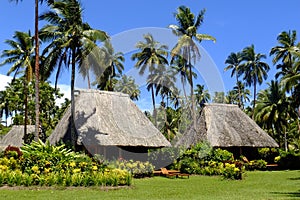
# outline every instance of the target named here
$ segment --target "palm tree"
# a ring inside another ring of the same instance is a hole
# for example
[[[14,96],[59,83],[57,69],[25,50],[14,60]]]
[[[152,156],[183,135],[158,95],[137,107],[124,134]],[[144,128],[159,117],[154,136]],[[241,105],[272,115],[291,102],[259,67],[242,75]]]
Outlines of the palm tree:
[[[39,58],[39,21],[38,17],[39,13],[39,3],[43,3],[44,2],[44,0],[35,0],[35,33],[34,37],[35,43],[35,85],[35,112],[36,116],[35,129],[35,135],[34,140],[37,141],[38,141],[39,133],[39,106],[39,83],[40,77]],[[49,5],[53,3],[55,1],[53,0],[45,0],[45,1]],[[23,0],[8,0],[11,2],[15,2],[17,3]]]
[[[177,25],[170,25],[169,28],[171,28],[174,34],[179,37],[178,42],[172,50],[172,56],[181,55],[186,61],[185,65],[189,72],[188,78],[191,87],[190,90],[192,102],[191,107],[193,119],[195,125],[196,119],[194,110],[193,79],[193,71],[192,67],[196,62],[196,60],[200,58],[200,52],[195,42],[196,41],[200,43],[204,40],[211,40],[215,42],[216,39],[210,35],[197,33],[198,29],[202,24],[204,19],[205,9],[201,10],[199,14],[196,16],[192,13],[188,7],[184,6],[180,6],[175,14],[175,18],[177,22]]]
[[[112,45],[110,41],[105,39],[103,47],[101,48],[101,52],[103,56],[101,56],[103,64],[103,69],[104,69],[103,73],[96,78],[97,80],[92,84],[98,84],[98,88],[102,90],[106,88],[109,92],[114,90],[113,82],[117,82],[113,80],[115,77],[122,76],[122,72],[124,69],[123,63],[125,60],[124,56],[122,52],[119,52],[115,53]]]
[[[238,88],[238,106],[240,107],[242,106],[241,93],[241,89],[239,87],[239,83],[238,85],[239,79],[237,79],[241,76],[242,72],[240,68],[242,60],[242,56],[240,52],[236,53],[234,53],[232,52],[227,58],[225,62],[225,64],[229,64],[223,69],[226,71],[230,69],[232,70],[231,76],[232,78],[235,74],[236,79],[236,83]]]
[[[132,100],[138,100],[139,96],[140,96],[140,92],[139,87],[135,82],[135,80],[130,76],[122,75],[120,80],[116,83],[114,89],[115,91],[124,93],[129,95]]]
[[[253,84],[253,97],[254,95],[253,104],[253,110],[255,109],[256,99],[256,94],[257,84],[261,85],[263,81],[263,80],[267,79],[268,75],[267,72],[268,72],[270,68],[268,64],[264,62],[261,61],[261,59],[266,58],[266,55],[260,53],[256,54],[254,49],[254,45],[251,45],[251,46],[244,48],[242,52],[242,57],[245,62],[242,65],[242,70],[244,75],[243,79],[244,78],[246,85],[251,87]],[[254,113],[253,111],[252,117],[254,120]]]
[[[33,71],[33,67],[34,59],[33,61],[34,47],[34,42],[33,38],[30,33],[30,30],[28,33],[16,31],[13,37],[15,40],[6,40],[5,43],[9,45],[12,49],[8,50],[4,50],[1,56],[8,58],[2,62],[0,66],[7,64],[12,64],[12,68],[8,71],[7,75],[14,73],[13,79],[15,79],[17,75],[21,73],[25,76],[24,83],[24,104],[25,108],[24,131],[24,139],[25,143],[29,143],[27,136],[28,112],[27,105],[28,107],[28,84],[32,79]]]
[[[45,60],[45,64],[49,69],[50,72],[54,71],[57,67],[57,73],[56,75],[57,79],[62,70],[63,65],[68,68],[71,64],[71,113],[71,124],[72,143],[75,148],[76,140],[74,118],[75,111],[74,98],[75,73],[76,63],[81,63],[84,58],[79,56],[88,55],[88,53],[82,51],[92,51],[92,49],[96,47],[95,41],[103,41],[108,39],[108,35],[103,31],[91,29],[87,29],[88,25],[82,21],[82,8],[80,4],[77,0],[67,0],[65,1],[55,1],[51,6],[52,10],[45,13],[40,16],[40,20],[45,20],[49,23],[42,28],[40,35],[41,39],[52,42],[44,49],[43,55],[47,54]]]
[[[297,38],[297,34],[295,30],[286,32],[286,31],[281,32],[277,38],[279,45],[272,48],[269,55],[274,55],[273,61],[274,65],[280,61],[282,62],[275,67],[280,71],[277,72],[275,77],[277,78],[281,76],[280,82],[283,86],[285,90],[292,93],[294,107],[299,109],[298,110],[300,114],[300,97],[299,99],[300,93],[300,85],[299,87],[300,79],[300,43],[296,42]],[[300,124],[299,126],[299,133],[300,131]]]
[[[186,103],[187,101],[188,103],[188,98],[186,92],[185,86],[187,81],[191,84],[190,81],[191,79],[188,78],[189,72],[190,72],[188,68],[187,67],[186,62],[187,62],[183,57],[179,55],[176,55],[171,58],[171,68],[172,68],[179,74],[181,82],[184,95]],[[197,78],[197,74],[193,72],[192,73],[193,78]]]
[[[166,96],[168,100],[168,97],[172,92],[175,87],[176,78],[175,76],[175,72],[173,69],[169,68],[169,69],[164,66],[164,65],[160,65],[156,68],[155,68],[154,72],[148,76],[147,85],[147,89],[150,90],[150,88],[154,86],[156,90],[155,95],[157,96],[159,93],[161,97],[161,107],[163,111],[164,120],[164,124],[168,130],[168,123],[167,119],[166,106],[165,98]]]
[[[233,89],[238,95],[239,93],[239,102],[241,105],[240,109],[244,109],[244,107],[245,103],[250,101],[250,97],[249,99],[250,94],[251,94],[249,89],[245,88],[244,84],[240,81],[238,81],[236,87],[235,85]]]
[[[271,130],[272,130],[273,136],[280,139],[280,133],[284,132],[285,135],[286,133],[285,129],[288,125],[289,113],[291,112],[289,104],[290,104],[287,98],[284,90],[282,89],[277,81],[272,80],[267,89],[263,90],[258,94],[258,98],[257,107],[255,111],[255,120],[265,128]],[[286,150],[287,148],[286,139],[285,142],[284,140]]]
[[[135,67],[139,69],[139,73],[140,75],[144,75],[145,71],[148,70],[150,75],[148,76],[150,76],[154,73],[155,69],[156,68],[161,65],[167,65],[168,63],[167,58],[166,58],[168,54],[167,51],[168,47],[166,45],[162,45],[158,42],[154,40],[153,36],[151,34],[147,34],[145,35],[144,36],[145,42],[138,42],[136,46],[140,51],[141,52],[134,53],[131,57],[133,61],[137,60],[135,66]],[[155,103],[154,88],[154,84],[150,84],[152,85],[148,88],[151,90],[151,94],[153,107],[153,116],[155,121],[155,125],[157,125],[156,122],[156,112]]]
[[[270,52],[270,56],[274,55],[273,62],[273,64],[277,64],[281,59],[283,63],[290,65],[293,61],[293,54],[295,54],[298,50],[299,52],[299,47],[296,46],[296,43],[297,35],[295,30],[287,32],[285,31],[281,32],[277,38],[277,40],[280,45],[273,47]]]
[[[8,118],[10,114],[11,116],[11,111],[9,105],[10,101],[9,103],[8,95],[9,95],[8,91],[4,90],[5,91],[0,91],[0,118],[1,120],[4,114],[5,116],[5,124],[6,128],[8,125]]]
[[[214,96],[212,100],[214,103],[224,103],[225,101],[225,93],[223,92],[216,92],[215,91]]]
[[[238,104],[239,102],[239,96],[237,92],[238,91],[233,90],[229,90],[226,95],[224,101],[226,104]]]
[[[209,90],[204,90],[204,85],[197,84],[196,87],[197,88],[193,91],[195,91],[196,101],[200,108],[201,108],[205,105],[203,104],[206,103],[210,100],[210,95],[208,91]]]

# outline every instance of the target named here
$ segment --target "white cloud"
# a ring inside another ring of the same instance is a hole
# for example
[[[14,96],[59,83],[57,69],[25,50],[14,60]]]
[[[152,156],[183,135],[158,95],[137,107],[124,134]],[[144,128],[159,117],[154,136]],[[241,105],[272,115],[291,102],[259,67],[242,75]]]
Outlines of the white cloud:
[[[59,84],[58,83],[57,88],[59,88],[60,92],[61,93],[65,95],[61,98],[56,100],[56,105],[58,105],[58,106],[62,104],[60,103],[63,103],[65,98],[68,98],[70,101],[71,97],[71,89],[69,85],[63,84]],[[52,85],[53,87],[55,86],[53,85]]]
[[[0,91],[5,90],[5,86],[9,85],[7,84],[11,82],[12,78],[12,77],[0,74]]]

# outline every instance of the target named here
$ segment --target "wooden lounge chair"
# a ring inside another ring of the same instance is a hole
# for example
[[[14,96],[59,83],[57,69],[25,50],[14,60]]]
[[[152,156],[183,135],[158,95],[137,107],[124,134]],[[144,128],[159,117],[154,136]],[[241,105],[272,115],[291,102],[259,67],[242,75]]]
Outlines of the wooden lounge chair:
[[[183,173],[179,172],[181,171],[175,170],[168,170],[165,168],[161,168],[161,171],[164,176],[171,178],[177,178],[182,177],[180,178],[187,177],[189,178],[189,174]]]
[[[177,173],[173,172],[174,173],[170,173],[166,168],[161,168],[161,171],[162,175],[163,175],[169,178],[176,178],[177,177]]]

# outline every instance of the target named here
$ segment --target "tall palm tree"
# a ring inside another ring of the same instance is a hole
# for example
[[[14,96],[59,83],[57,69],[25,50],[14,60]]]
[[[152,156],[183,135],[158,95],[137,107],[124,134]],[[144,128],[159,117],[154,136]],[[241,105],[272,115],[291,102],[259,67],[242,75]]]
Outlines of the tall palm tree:
[[[280,61],[282,62],[275,67],[279,70],[276,74],[276,78],[281,77],[280,83],[283,85],[285,90],[292,93],[294,107],[300,112],[300,97],[299,99],[300,93],[300,63],[300,42],[297,43],[297,34],[295,30],[286,32],[286,31],[281,32],[277,38],[279,44],[271,49],[270,55],[274,55],[273,61],[274,65]],[[299,133],[300,131],[300,124],[299,126]]]
[[[30,33],[30,30],[28,33],[16,31],[13,37],[15,40],[6,40],[5,43],[9,45],[12,49],[8,50],[4,50],[1,56],[7,58],[0,65],[1,66],[7,64],[12,64],[12,68],[8,71],[7,75],[14,73],[13,79],[15,79],[17,75],[21,73],[25,77],[24,82],[24,103],[25,108],[24,131],[24,139],[25,143],[29,143],[27,136],[28,112],[28,108],[27,110],[28,102],[27,104],[28,98],[28,83],[32,80],[33,70],[34,72],[33,65],[34,61],[33,57],[34,53],[34,42],[33,38]]]
[[[113,46],[109,40],[105,40],[104,43],[103,47],[101,49],[102,57],[101,55],[104,70],[102,74],[97,77],[97,81],[93,84],[98,84],[98,88],[101,89],[107,88],[107,90],[112,91],[114,90],[113,81],[115,77],[122,76],[122,71],[124,70],[124,66],[123,63],[125,60],[124,56],[122,52],[114,52]]]
[[[130,76],[122,75],[121,79],[115,84],[115,88],[114,89],[115,91],[124,93],[129,95],[132,100],[138,100],[139,96],[140,96],[140,92],[139,87],[135,82],[135,80]]]
[[[148,76],[147,85],[148,83],[147,89],[149,90],[153,85],[156,90],[155,95],[157,96],[159,93],[161,97],[161,107],[163,111],[164,120],[164,124],[168,130],[168,123],[167,119],[166,106],[165,98],[166,96],[168,100],[168,97],[171,93],[175,87],[176,78],[175,76],[175,72],[174,70],[163,65],[159,65],[156,69],[155,67],[154,73],[153,73]]]
[[[249,99],[250,94],[251,94],[249,89],[245,88],[245,85],[240,81],[238,81],[236,87],[235,85],[233,89],[238,95],[239,93],[239,101],[241,105],[240,109],[244,109],[244,107],[245,103],[250,101],[250,97]]]
[[[244,48],[242,52],[242,57],[245,62],[242,65],[242,70],[244,75],[243,79],[244,78],[246,85],[251,87],[253,84],[253,110],[255,110],[256,98],[256,94],[257,84],[261,85],[263,81],[263,80],[267,79],[268,75],[267,72],[268,72],[270,68],[268,64],[264,62],[261,61],[261,59],[265,59],[267,55],[259,53],[255,53],[254,45],[251,45],[251,46]],[[254,113],[253,111],[252,117],[254,120]]]
[[[41,15],[39,19],[45,20],[49,23],[42,28],[40,35],[41,39],[52,42],[45,48],[43,54],[48,55],[45,59],[45,65],[49,68],[50,72],[54,71],[57,67],[57,79],[61,71],[62,67],[64,66],[68,68],[71,64],[71,124],[72,122],[71,128],[72,144],[76,146],[76,140],[74,118],[75,111],[74,98],[75,73],[76,67],[76,63],[83,63],[79,60],[85,59],[79,55],[89,55],[85,52],[84,54],[82,51],[86,50],[90,51],[96,47],[95,41],[103,41],[108,39],[108,35],[103,31],[91,29],[87,29],[88,25],[82,21],[82,8],[80,4],[77,0],[67,0],[63,1],[56,1],[50,6],[51,10]]]
[[[34,140],[37,141],[38,141],[40,125],[39,124],[39,87],[40,73],[39,62],[40,64],[39,57],[39,18],[38,20],[39,12],[39,3],[43,3],[44,2],[44,0],[36,0],[34,1],[35,3],[35,33],[34,37],[35,43],[35,85],[35,112],[36,116],[35,127],[35,135]],[[49,5],[53,3],[55,1],[53,0],[45,0],[45,1]],[[15,2],[17,3],[23,0],[8,0],[11,2]]]
[[[167,51],[168,47],[166,45],[162,45],[158,42],[154,40],[153,36],[151,34],[148,34],[144,35],[145,42],[139,41],[136,45],[136,46],[139,50],[139,52],[133,54],[131,58],[134,62],[136,59],[135,67],[139,69],[139,73],[140,75],[144,75],[145,71],[149,71],[149,75],[151,76],[154,72],[157,67],[161,65],[167,65],[168,63],[167,57],[168,53]],[[154,84],[150,84],[152,85],[148,88],[151,90],[151,94],[153,107],[153,115],[156,126],[156,114],[155,101],[154,88]]]
[[[192,79],[188,78],[190,70],[188,68],[186,64],[187,62],[183,57],[179,55],[176,55],[171,58],[171,68],[172,68],[179,74],[183,92],[184,93],[185,101],[188,102],[188,98],[186,93],[186,89],[185,87],[187,80],[191,85],[190,80]],[[197,74],[194,72],[192,72],[192,77],[196,79],[197,78]]]
[[[288,32],[284,31],[279,34],[277,38],[279,45],[272,48],[270,52],[270,56],[274,55],[273,62],[273,64],[275,64],[279,62],[280,60],[284,63],[290,65],[293,61],[293,54],[295,54],[298,50],[299,52],[299,47],[296,46],[297,34],[295,30],[291,31]]]
[[[210,40],[215,42],[217,40],[210,35],[197,33],[198,30],[202,24],[204,19],[205,9],[201,10],[199,14],[195,16],[188,7],[184,6],[180,6],[175,14],[175,18],[178,24],[174,25],[170,25],[169,28],[171,28],[174,34],[179,37],[178,42],[172,50],[172,56],[181,55],[186,61],[185,65],[189,69],[189,73],[188,78],[191,86],[190,90],[192,102],[191,107],[193,119],[195,125],[196,119],[194,110],[193,79],[193,64],[196,64],[196,60],[200,58],[200,52],[195,42],[196,41],[200,43],[204,40]]]
[[[196,101],[200,108],[201,108],[205,105],[203,104],[206,103],[210,100],[210,95],[208,91],[209,90],[204,90],[204,85],[197,84],[196,87],[197,88],[193,91],[195,91]]]
[[[280,144],[280,136],[281,138],[280,132],[286,134],[285,128],[286,128],[288,124],[288,120],[294,113],[291,113],[291,107],[285,92],[282,88],[277,81],[272,80],[267,89],[261,91],[258,95],[257,109],[255,111],[255,120],[265,128],[271,130],[273,135],[278,141]],[[286,135],[285,137],[285,147],[287,150]]]
[[[232,52],[227,58],[225,62],[225,64],[229,64],[223,69],[226,71],[231,69],[232,70],[231,75],[232,78],[235,74],[237,89],[238,87],[238,106],[240,107],[242,106],[241,93],[241,89],[239,87],[239,83],[238,85],[239,79],[237,79],[241,76],[242,72],[240,68],[242,60],[242,56],[240,52],[236,53],[234,53]]]

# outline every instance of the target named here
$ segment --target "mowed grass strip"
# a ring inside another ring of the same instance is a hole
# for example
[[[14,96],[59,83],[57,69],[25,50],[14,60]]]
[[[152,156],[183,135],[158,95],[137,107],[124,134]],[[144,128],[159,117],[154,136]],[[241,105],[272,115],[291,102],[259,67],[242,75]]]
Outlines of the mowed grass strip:
[[[61,200],[68,199],[127,199],[183,199],[230,199],[253,199],[257,200],[270,199],[300,199],[300,171],[259,171],[255,172],[246,172],[244,180],[225,180],[220,177],[196,176],[192,176],[188,179],[171,179],[162,177],[158,177],[142,179],[134,179],[132,187],[127,188],[113,189],[85,188],[73,188],[69,189],[57,188],[50,188],[0,189],[0,199],[10,200],[35,199],[57,199]]]

